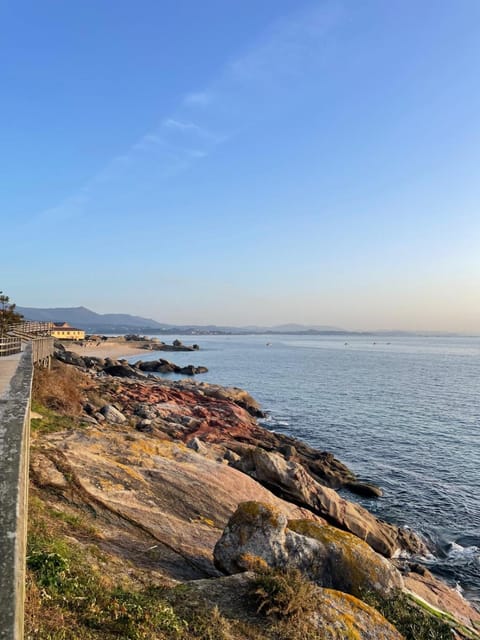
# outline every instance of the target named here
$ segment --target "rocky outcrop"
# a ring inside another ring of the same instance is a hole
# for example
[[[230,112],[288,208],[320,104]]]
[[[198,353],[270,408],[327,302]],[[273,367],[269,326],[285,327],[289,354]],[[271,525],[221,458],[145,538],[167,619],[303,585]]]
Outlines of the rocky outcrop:
[[[186,444],[195,439],[197,451],[202,452],[200,442],[217,446],[216,457],[220,453],[232,466],[249,475],[279,496],[307,508],[337,526],[356,535],[384,555],[390,557],[403,550],[413,553],[423,553],[427,550],[417,535],[380,521],[365,509],[340,497],[337,492],[322,483],[326,482],[347,486],[355,482],[355,476],[331,454],[318,452],[295,440],[270,432],[259,426],[253,416],[259,409],[254,400],[242,390],[214,385],[185,382],[144,382],[125,378],[112,384],[109,379],[99,382],[100,387],[127,419],[131,421],[139,431],[180,440]],[[90,406],[86,411],[89,417],[99,421],[104,412],[95,412]],[[139,363],[147,372],[158,363],[167,362],[160,360],[155,362]],[[104,363],[104,372],[118,366],[107,358]]]
[[[66,350],[64,347],[62,349],[58,348],[55,348],[55,357],[60,361],[66,364],[72,365],[83,369],[87,368],[83,357],[71,351]]]
[[[275,493],[294,503],[308,507],[334,525],[354,534],[366,542],[376,551],[390,558],[403,549],[413,553],[426,552],[426,547],[419,538],[412,533],[404,531],[395,526],[380,521],[360,505],[349,502],[340,497],[337,492],[316,482],[303,466],[292,460],[286,460],[280,455],[257,448],[246,449],[242,457],[232,465],[248,474],[269,488]]]
[[[187,345],[183,344],[180,340],[175,340],[170,344],[165,343],[157,338],[148,338],[145,336],[134,334],[126,334],[128,335],[105,338],[102,339],[106,342],[118,344],[124,342],[135,343],[135,347],[143,348],[144,349],[154,351],[196,351],[200,349],[199,344]]]
[[[165,433],[162,440],[157,435],[136,431],[119,421],[111,426],[106,422],[100,427],[90,427],[77,431],[54,433],[43,436],[41,451],[35,445],[32,450],[32,477],[36,486],[54,490],[61,511],[64,504],[70,503],[96,514],[95,525],[101,547],[125,558],[136,565],[153,567],[167,577],[181,580],[220,575],[213,565],[213,549],[238,502],[259,498],[271,503],[288,518],[316,518],[311,513],[276,497],[251,478],[221,462],[206,457],[178,442],[172,442]],[[112,415],[118,415],[114,406],[104,411],[110,424]]]
[[[398,585],[399,575],[387,561],[376,554],[363,540],[390,556],[399,548],[416,548],[402,542],[403,531],[380,522],[363,509],[341,498],[331,487],[356,484],[355,476],[330,453],[317,451],[296,440],[264,430],[255,420],[259,407],[245,392],[187,380],[177,382],[154,379],[135,379],[106,375],[106,367],[126,366],[125,361],[103,360],[82,362],[92,368],[81,376],[83,415],[65,422],[70,431],[49,434],[48,428],[32,446],[32,478],[52,506],[61,513],[70,508],[95,517],[93,524],[98,545],[136,567],[172,580],[186,580],[220,575],[213,563],[213,551],[226,526],[240,502],[261,501],[273,507],[266,509],[260,532],[250,534],[251,548],[244,527],[230,545],[231,550],[217,563],[226,570],[242,570],[250,565],[238,548],[257,555],[260,537],[271,529],[271,545],[263,543],[263,553],[276,566],[297,566],[319,583],[357,594],[364,586],[383,594]],[[450,607],[453,601],[442,594],[442,603]],[[423,584],[414,588],[434,591],[434,587]],[[254,517],[250,529],[258,525]]]
[[[207,368],[202,366],[196,367],[193,365],[189,365],[181,367],[164,359],[158,359],[160,360],[148,361],[139,361],[130,366],[135,370],[139,370],[145,372],[170,373],[175,373],[192,376],[194,375],[208,372]]]
[[[404,584],[400,574],[391,564],[356,537],[328,525],[300,520],[288,522],[287,518],[273,506],[256,502],[247,502],[240,505],[229,521],[222,536],[215,546],[214,557],[216,566],[223,571],[230,574],[248,569],[251,557],[260,558],[273,568],[285,569],[296,568],[320,586],[337,589],[357,596],[366,591],[374,591],[384,595]]]
[[[323,589],[316,587],[315,592],[315,601],[313,611],[303,623],[308,626],[310,632],[325,640],[403,640],[401,634],[382,616],[374,609],[352,596],[330,589]],[[240,574],[214,579],[190,582],[185,585],[185,593],[188,598],[201,597],[215,607],[228,619],[241,620],[251,624],[256,620],[257,616],[251,605],[252,593],[255,589],[255,574],[247,572]],[[296,627],[296,623],[292,622],[292,628]]]
[[[146,378],[145,373],[151,372],[162,373],[174,373],[182,375],[192,376],[208,372],[207,368],[203,366],[186,365],[182,367],[164,359],[149,361],[141,361],[131,364],[125,359],[119,360],[114,360],[110,358],[103,359],[90,356],[82,356],[76,353],[69,351],[62,347],[62,349],[56,349],[55,354],[56,358],[66,364],[70,364],[85,370],[92,370],[98,372],[102,372],[108,375],[127,378]],[[174,350],[196,350],[192,348],[185,349],[181,348],[171,349]]]

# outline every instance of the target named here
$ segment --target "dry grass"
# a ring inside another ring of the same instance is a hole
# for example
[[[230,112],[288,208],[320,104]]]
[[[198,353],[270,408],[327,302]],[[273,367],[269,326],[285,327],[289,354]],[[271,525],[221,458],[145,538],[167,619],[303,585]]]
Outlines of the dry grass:
[[[287,569],[283,571],[268,568],[256,574],[257,575],[253,594],[258,602],[257,612],[263,612],[269,617],[273,617],[277,619],[302,620],[315,612],[318,594],[317,589],[314,584],[304,577],[298,569]]]
[[[51,370],[36,368],[33,381],[33,401],[47,408],[55,411],[63,415],[68,415],[75,416],[80,414],[84,400],[85,391],[91,384],[90,379],[84,374],[73,367],[59,362],[54,362]]]

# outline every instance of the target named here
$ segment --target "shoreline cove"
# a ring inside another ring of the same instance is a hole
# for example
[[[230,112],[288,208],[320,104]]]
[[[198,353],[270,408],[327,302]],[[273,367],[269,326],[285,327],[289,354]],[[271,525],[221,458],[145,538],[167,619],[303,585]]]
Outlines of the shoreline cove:
[[[333,454],[310,446],[298,438],[269,430],[259,422],[266,418],[259,404],[243,389],[187,379],[171,380],[145,373],[112,358],[73,353],[58,348],[54,371],[43,375],[46,388],[49,376],[75,380],[77,409],[74,416],[57,428],[50,428],[52,417],[44,405],[49,393],[36,399],[32,456],[32,491],[54,509],[94,511],[98,547],[129,563],[147,579],[169,584],[220,579],[222,575],[251,569],[245,558],[251,555],[279,570],[298,567],[321,588],[333,588],[361,598],[364,591],[378,590],[383,599],[394,589],[426,604],[419,606],[442,611],[443,624],[452,624],[458,638],[479,638],[480,613],[456,591],[429,572],[419,561],[429,553],[428,546],[413,530],[381,520],[352,497],[367,496],[369,501],[380,499],[381,489],[370,482],[361,480]],[[231,536],[239,535],[238,554],[231,557]],[[290,541],[281,552],[273,537]],[[145,549],[155,549],[154,556],[145,555]]]
[[[437,561],[444,557],[457,557],[460,563],[471,558],[480,564],[480,549],[474,544],[467,544],[460,544],[454,540],[441,543],[422,532],[417,530],[425,541],[429,550],[420,560],[427,569],[431,567],[433,573],[464,594],[464,591],[452,575],[442,567],[436,567]],[[100,353],[95,347],[85,350],[70,342],[67,346],[80,355],[107,357],[120,360],[128,359],[129,364],[139,362],[135,356],[143,356],[140,362],[156,359],[155,350],[159,347],[156,339],[149,344],[145,342],[141,348],[135,348],[135,341],[126,342],[122,336],[110,336],[107,342],[101,345]],[[372,499],[380,496],[384,489],[382,475],[375,474],[375,481],[382,487],[378,493],[357,491],[337,487],[341,496],[348,498],[348,494],[378,517],[383,518],[389,523],[399,526],[407,531],[416,531],[414,523],[383,514],[380,502]],[[262,415],[257,415],[260,426],[276,434],[288,436],[298,440],[295,425],[278,417],[277,407],[273,406]],[[210,351],[208,339],[202,335],[202,348],[197,351],[201,361]],[[368,474],[362,473],[358,485],[374,486]],[[474,593],[466,595],[474,605],[480,609],[480,598]],[[178,380],[180,376],[159,375],[158,379],[164,381]],[[288,336],[296,345],[305,346],[303,339]],[[437,349],[430,339],[426,345],[427,350]],[[192,336],[178,336],[187,344],[192,340]],[[186,354],[181,364],[189,361],[190,354]],[[451,348],[463,354],[455,345],[455,339]],[[385,348],[384,344],[379,340],[376,347]],[[349,347],[355,347],[355,341],[350,341]],[[258,339],[263,346],[263,337],[259,335]],[[209,379],[215,378],[217,374],[213,372]],[[338,342],[343,345],[343,338],[338,338]],[[227,341],[235,340],[235,337],[228,337]],[[268,341],[267,346],[271,347],[272,343]],[[216,337],[209,338],[214,342]],[[389,337],[388,345],[392,344]],[[177,353],[176,357],[183,355]]]
[[[435,560],[428,566],[453,585],[460,584],[473,601],[480,603],[480,477],[477,464],[479,409],[475,400],[480,392],[480,340],[476,338],[403,337],[375,340],[351,336],[346,347],[343,340],[331,337],[281,336],[265,349],[268,337],[204,337],[201,351],[196,360],[211,369],[201,380],[249,389],[269,413],[269,429],[299,438],[314,447],[332,451],[362,478],[367,478],[382,486],[385,495],[377,501],[359,498],[361,503],[381,518],[420,532],[435,550]]]

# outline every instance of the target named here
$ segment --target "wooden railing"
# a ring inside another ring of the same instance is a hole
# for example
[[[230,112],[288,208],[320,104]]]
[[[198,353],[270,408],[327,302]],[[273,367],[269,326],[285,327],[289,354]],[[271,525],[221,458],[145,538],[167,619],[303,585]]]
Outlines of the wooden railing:
[[[54,326],[52,322],[42,322],[22,321],[11,325],[8,329],[8,333],[25,339],[29,339],[40,336],[50,336]]]
[[[39,365],[50,368],[50,359],[54,352],[54,338],[50,336],[45,337],[40,337],[36,338],[31,341],[32,345],[32,353],[33,363]]]
[[[0,357],[4,357],[22,352],[22,343],[32,342],[33,345],[32,350],[34,363],[46,363],[53,353],[53,338],[50,336],[53,328],[53,323],[49,322],[37,322],[23,321],[11,325],[7,328],[3,335],[0,335]]]
[[[18,337],[12,337],[7,335],[0,338],[0,357],[3,357],[19,353],[21,352],[21,339]]]

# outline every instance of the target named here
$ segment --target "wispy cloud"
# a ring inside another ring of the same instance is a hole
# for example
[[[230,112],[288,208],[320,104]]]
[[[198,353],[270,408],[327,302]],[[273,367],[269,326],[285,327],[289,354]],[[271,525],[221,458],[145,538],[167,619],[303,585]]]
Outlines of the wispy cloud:
[[[211,154],[217,146],[229,140],[258,118],[258,111],[268,112],[268,108],[274,109],[293,88],[295,78],[305,74],[312,62],[320,59],[323,52],[322,47],[325,37],[343,16],[341,6],[334,0],[286,17],[276,22],[255,42],[236,58],[226,63],[216,80],[202,90],[191,92],[182,98],[176,111],[161,120],[160,124],[148,131],[122,153],[113,158],[76,193],[55,207],[40,213],[36,218],[65,219],[81,215],[95,199],[97,188],[111,182],[123,182],[126,177],[144,175],[139,166],[155,166],[155,179],[166,179],[188,169]]]
[[[204,90],[206,91],[193,92],[186,95],[183,101],[184,104],[189,105],[200,106],[204,107],[209,105],[213,102],[214,94],[210,91]]]

